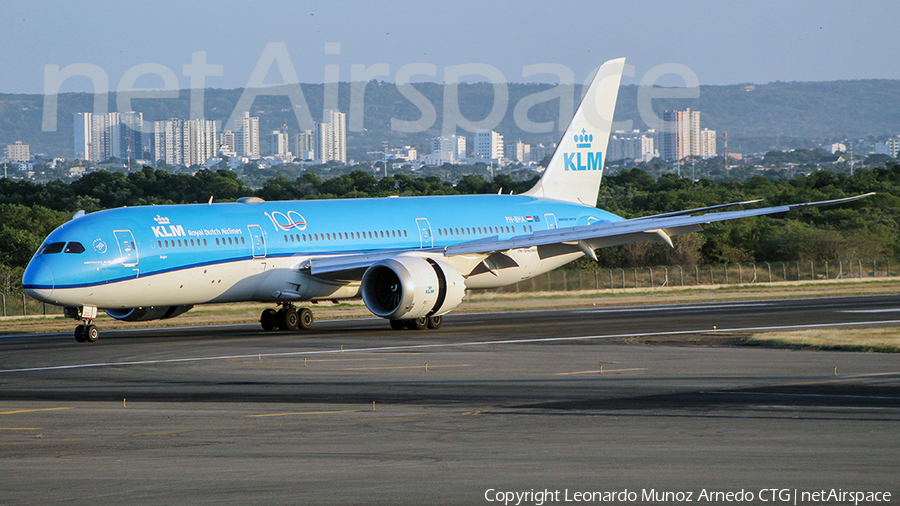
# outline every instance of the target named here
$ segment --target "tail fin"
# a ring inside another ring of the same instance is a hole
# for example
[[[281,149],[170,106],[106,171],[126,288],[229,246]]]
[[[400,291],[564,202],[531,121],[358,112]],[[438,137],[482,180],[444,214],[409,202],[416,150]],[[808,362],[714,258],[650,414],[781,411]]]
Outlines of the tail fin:
[[[604,156],[606,152],[619,87],[624,67],[625,57],[606,61],[597,71],[581,103],[575,113],[547,168],[536,185],[523,194],[539,197],[543,197],[578,203],[592,207],[596,205],[603,169]]]

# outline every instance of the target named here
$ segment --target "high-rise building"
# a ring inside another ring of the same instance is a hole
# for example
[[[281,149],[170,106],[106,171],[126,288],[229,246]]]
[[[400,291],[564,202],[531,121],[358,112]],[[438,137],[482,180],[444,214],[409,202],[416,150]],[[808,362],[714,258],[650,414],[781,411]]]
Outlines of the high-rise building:
[[[132,157],[139,157],[143,155],[143,141],[142,136],[143,122],[142,113],[129,111],[124,113],[112,112],[105,115],[95,115],[91,113],[75,113],[74,118],[74,154],[76,158],[98,162],[114,157],[122,159],[129,157],[129,150]]]
[[[216,155],[218,146],[217,140],[216,123],[211,120],[191,120],[172,119],[154,122],[154,160],[162,161],[170,165],[181,165],[188,166],[204,164],[210,158]]]
[[[119,113],[119,152],[116,156],[125,159],[129,157],[134,158],[143,158],[144,149],[143,142],[143,120],[142,113],[133,111]]]
[[[315,158],[315,134],[314,130],[306,130],[295,135],[295,150],[296,156],[303,160],[311,160]]]
[[[260,159],[259,130],[259,117],[251,117],[249,112],[245,112],[244,116],[235,120],[234,130],[235,134],[235,150],[238,155],[247,157],[251,159]]]
[[[84,160],[99,162],[106,160],[111,155],[108,148],[110,139],[108,130],[109,120],[109,115],[95,115],[91,113],[75,113],[74,118],[74,137],[75,157]],[[117,120],[117,114],[112,112],[114,116]]]
[[[476,158],[493,159],[500,159],[504,157],[504,153],[503,136],[500,134],[491,130],[476,130],[474,141],[474,155]]]
[[[12,162],[30,162],[30,147],[28,144],[24,144],[20,141],[15,141],[15,143],[6,147],[6,159]]]
[[[683,111],[664,111],[662,126],[659,138],[659,151],[660,157],[667,160],[678,161],[688,157],[710,157],[715,156],[715,130],[706,130],[707,134],[701,134],[700,123],[700,111],[693,111],[687,109]],[[703,147],[704,137],[706,141],[706,148]],[[713,140],[710,144],[710,135]]]
[[[607,152],[607,160],[631,160],[647,162],[658,156],[656,149],[656,142],[657,134],[653,129],[646,132],[642,132],[637,129],[631,132],[617,131],[610,136]]]
[[[699,156],[702,158],[709,158],[717,156],[716,131],[704,128],[700,132],[699,139],[700,137],[700,143]]]
[[[531,152],[531,157],[533,162],[539,163],[543,160],[549,156],[552,156],[556,148],[556,143],[552,143],[548,147],[540,143],[532,147]]]
[[[891,138],[887,140],[885,144],[887,151],[890,156],[894,158],[898,158],[898,154],[900,154],[900,137],[894,137],[896,138]]]
[[[346,149],[346,115],[337,110],[333,110],[329,109],[324,111],[323,118],[323,122],[316,125],[316,160],[322,163],[326,163],[332,161],[347,162]]]
[[[266,136],[266,154],[272,156],[282,161],[288,162],[292,160],[293,158],[289,143],[289,134],[285,131],[279,131],[277,130]]]
[[[235,143],[235,134],[230,130],[226,130],[221,133],[219,141],[219,151],[226,153],[232,153],[236,154]]]
[[[439,166],[445,164],[454,164],[466,157],[466,140],[465,136],[452,135],[431,138],[431,154],[427,155],[424,159],[428,165]]]
[[[74,116],[74,158],[87,161],[92,160],[91,156],[92,144],[94,142],[92,138],[92,113],[76,113]]]
[[[531,161],[531,145],[524,143],[520,140],[515,143],[506,144],[505,155],[512,160],[522,163]]]

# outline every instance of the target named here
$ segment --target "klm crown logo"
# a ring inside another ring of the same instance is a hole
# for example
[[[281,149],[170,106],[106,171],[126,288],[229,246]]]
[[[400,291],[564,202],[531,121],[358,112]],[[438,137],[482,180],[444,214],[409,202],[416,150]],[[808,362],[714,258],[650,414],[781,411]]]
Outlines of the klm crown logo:
[[[586,152],[586,160],[582,158],[583,152],[579,151],[574,153],[563,153],[564,161],[564,171],[586,171],[584,170],[597,171],[602,170],[602,152]],[[582,134],[574,134],[575,147],[579,149],[591,148],[593,140],[593,135],[587,133],[585,129],[582,129]]]
[[[586,130],[582,128],[582,133],[574,136],[576,144],[576,148],[590,148],[593,140],[593,134],[586,134]]]

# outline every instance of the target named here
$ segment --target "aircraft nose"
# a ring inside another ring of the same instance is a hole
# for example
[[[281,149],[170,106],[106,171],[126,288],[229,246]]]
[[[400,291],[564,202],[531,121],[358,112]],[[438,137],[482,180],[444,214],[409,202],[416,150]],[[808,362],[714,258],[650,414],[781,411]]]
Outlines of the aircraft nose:
[[[44,302],[52,302],[50,299],[55,285],[54,278],[51,270],[41,258],[33,258],[27,266],[23,276],[23,288],[26,294],[37,300]]]

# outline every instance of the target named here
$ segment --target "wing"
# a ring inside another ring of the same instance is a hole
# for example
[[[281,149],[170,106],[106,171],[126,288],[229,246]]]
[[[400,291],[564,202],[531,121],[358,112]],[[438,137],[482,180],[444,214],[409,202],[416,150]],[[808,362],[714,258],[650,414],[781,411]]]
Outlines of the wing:
[[[671,236],[700,231],[704,224],[756,216],[784,213],[794,210],[839,204],[853,201],[875,194],[869,193],[852,197],[832,200],[727,212],[709,212],[698,215],[692,214],[755,202],[748,201],[611,222],[539,231],[501,240],[496,236],[461,243],[445,247],[419,251],[451,257],[466,255],[485,255],[515,249],[545,246],[557,244],[575,246],[596,261],[596,249],[646,240],[655,236],[672,245]],[[392,251],[370,254],[344,255],[314,258],[300,268],[308,268],[312,275],[345,279],[360,279],[366,268],[375,262],[398,255],[403,251]]]
[[[841,199],[737,211],[710,213],[694,216],[681,214],[738,205],[742,203],[728,204],[682,212],[651,216],[613,222],[540,231],[508,239],[488,242],[483,240],[463,243],[446,247],[445,255],[453,255],[477,253],[488,253],[512,249],[562,243],[579,244],[589,256],[594,256],[591,250],[649,239],[648,234],[657,235],[671,245],[670,236],[683,234],[702,230],[701,225],[716,222],[765,215],[783,213],[793,210],[838,204],[856,200],[875,194],[870,193]]]

